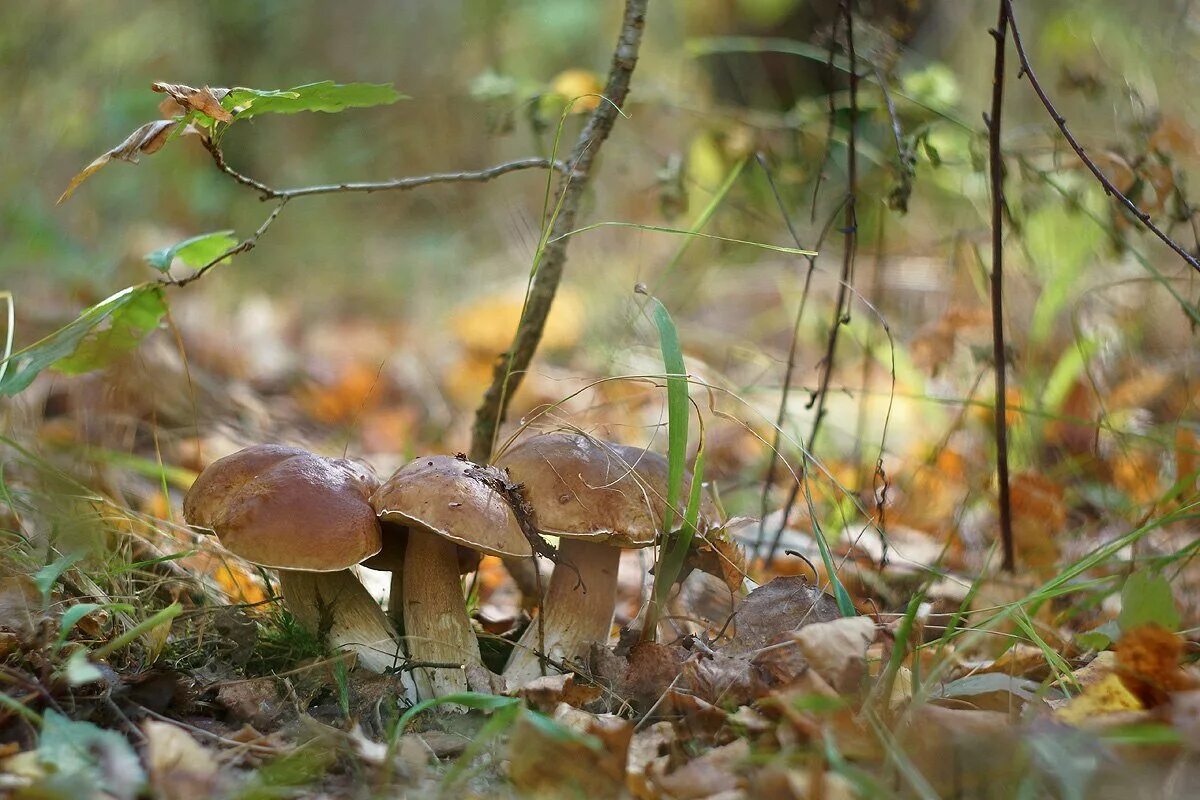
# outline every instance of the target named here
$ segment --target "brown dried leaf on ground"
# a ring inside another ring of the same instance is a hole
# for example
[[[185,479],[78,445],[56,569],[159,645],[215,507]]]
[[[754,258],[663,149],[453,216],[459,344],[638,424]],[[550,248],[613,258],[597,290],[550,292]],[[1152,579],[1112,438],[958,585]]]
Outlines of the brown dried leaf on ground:
[[[806,625],[833,621],[842,617],[834,599],[798,575],[776,578],[752,591],[739,606],[734,621],[736,633],[723,651],[730,655],[744,654],[759,650],[778,640],[780,634],[796,630]]]
[[[864,675],[867,650],[876,637],[876,624],[868,617],[859,616],[809,625],[794,633],[792,637],[804,657],[816,672],[839,691],[846,692],[856,688]]]
[[[509,748],[509,778],[522,796],[551,797],[576,796],[594,798],[618,798],[625,784],[626,761],[633,730],[632,722],[608,715],[589,715],[563,703],[554,713],[554,720],[576,735],[564,731],[562,727],[549,728],[531,714],[520,715],[511,733]]]
[[[1195,689],[1198,684],[1196,677],[1183,669],[1180,664],[1183,654],[1183,642],[1179,637],[1157,624],[1149,624],[1136,627],[1124,634],[1116,645],[1117,672],[1123,684],[1149,708],[1164,703],[1173,692]]]
[[[562,703],[578,708],[582,708],[600,697],[603,692],[602,687],[584,682],[572,674],[560,674],[539,677],[527,683],[519,689],[518,695],[524,699],[529,706],[539,711],[548,712]]]
[[[145,758],[148,769],[150,784],[155,796],[170,800],[190,800],[212,796],[217,788],[219,777],[219,766],[215,756],[180,727],[168,723],[150,720],[142,725],[145,738]]]
[[[649,787],[655,792],[650,796],[664,800],[701,800],[741,789],[745,783],[738,771],[747,763],[750,756],[750,744],[744,739],[739,739],[729,744],[715,749],[682,765],[670,772],[666,772],[666,765],[660,762],[653,763],[647,771]]]

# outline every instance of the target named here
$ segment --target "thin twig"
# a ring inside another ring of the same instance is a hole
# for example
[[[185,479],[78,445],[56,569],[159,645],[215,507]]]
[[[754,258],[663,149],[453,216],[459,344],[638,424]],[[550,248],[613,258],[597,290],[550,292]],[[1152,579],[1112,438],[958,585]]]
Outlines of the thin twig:
[[[403,191],[438,183],[471,182],[485,182],[515,171],[531,169],[553,169],[566,174],[567,166],[561,162],[543,158],[529,158],[502,163],[482,170],[441,173],[401,178],[378,182],[350,182],[277,190],[272,196],[282,198],[290,198],[337,193],[370,193],[393,190]]]
[[[1011,0],[1001,0],[1005,21],[1011,25],[1013,42],[1020,64],[1018,78],[1027,77],[1032,88],[1063,136],[1082,162],[1100,183],[1106,194],[1113,197],[1148,229],[1195,270],[1200,272],[1200,261],[1174,240],[1153,222],[1149,213],[1145,212],[1117,188],[1098,166],[1087,156],[1085,150],[1069,129],[1065,118],[1057,110],[1044,89],[1030,63],[1016,22]]]
[[[991,300],[995,381],[995,398],[994,405],[1000,534],[1003,548],[1002,568],[1011,573],[1015,566],[1015,550],[1011,518],[1006,407],[1006,377],[1005,338],[1003,322],[1003,227],[1005,200],[1003,184],[1004,170],[1001,149],[1001,122],[1003,99],[1006,42],[1011,10],[1008,0],[1000,0],[997,26],[989,32],[995,40],[995,52],[991,111],[986,120],[988,130],[990,177],[992,193],[992,249]]]
[[[764,479],[760,500],[760,514],[759,529],[751,556],[751,564],[759,558],[765,541],[765,529],[770,490],[774,482],[783,434],[788,398],[792,383],[800,335],[800,327],[806,308],[816,264],[816,256],[805,256],[808,266],[795,317],[783,381],[780,400],[766,474]],[[786,205],[769,170],[765,159],[759,153],[758,162],[763,171],[777,206],[798,249],[803,249]],[[840,205],[829,218],[812,249],[819,250],[841,207]]]
[[[258,192],[261,200],[281,199],[339,193],[370,193],[386,191],[403,191],[439,183],[470,182],[485,182],[512,172],[531,169],[551,169],[563,173],[569,171],[563,162],[544,158],[529,158],[510,161],[480,170],[451,172],[407,177],[375,182],[346,182],[282,189],[278,189],[237,171],[228,165],[220,148],[206,137],[202,143],[212,157],[217,168],[237,182]]]
[[[159,283],[180,287],[185,286],[199,279],[211,269],[236,255],[247,252],[253,249],[261,237],[273,223],[288,202],[288,198],[284,196],[270,214],[252,235],[199,268],[193,274],[181,279],[174,279],[169,277],[161,279]]]
[[[839,14],[845,25],[846,49],[849,66],[849,120],[847,146],[847,191],[845,197],[843,225],[843,258],[834,311],[822,365],[820,384],[809,405],[817,406],[807,443],[808,452],[815,452],[816,441],[825,415],[829,387],[835,364],[836,351],[841,327],[849,322],[849,295],[852,286],[857,240],[857,153],[858,91],[859,80],[854,39],[853,0],[840,0]],[[780,524],[767,555],[767,562],[773,560],[792,509],[798,497],[807,467],[806,459],[801,466],[801,479],[793,486],[783,510]]]
[[[580,202],[591,177],[591,167],[598,152],[608,136],[628,94],[632,74],[636,65],[644,28],[647,0],[626,0],[622,25],[602,99],[582,130],[568,161],[572,171],[562,179],[557,210],[536,265],[519,326],[509,351],[496,362],[492,381],[476,413],[469,457],[477,463],[488,463],[497,433],[505,417],[509,400],[518,388],[537,348],[565,266],[569,232],[574,230]]]

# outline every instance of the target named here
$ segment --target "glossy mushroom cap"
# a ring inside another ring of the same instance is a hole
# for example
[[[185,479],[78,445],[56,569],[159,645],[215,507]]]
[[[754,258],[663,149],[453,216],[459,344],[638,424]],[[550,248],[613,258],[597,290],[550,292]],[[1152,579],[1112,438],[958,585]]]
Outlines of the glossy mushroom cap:
[[[321,572],[343,570],[379,552],[381,545],[380,527],[368,498],[379,482],[366,466],[344,459],[328,459],[297,448],[278,445],[256,445],[211,463],[197,478],[184,500],[184,516],[189,524],[214,530],[225,548],[254,563],[275,569]]]
[[[605,442],[581,434],[567,433],[547,433],[528,438],[503,454],[496,463],[508,469],[511,479],[522,484],[528,501],[536,509],[539,529],[549,535],[582,539],[628,548],[646,547],[654,543],[665,511],[669,466],[665,457],[641,448]],[[706,497],[701,507],[701,529],[717,517],[711,503]],[[691,482],[691,473],[685,473],[680,504],[685,503]]]
[[[381,520],[434,533],[471,550],[503,557],[529,557],[533,552],[507,500],[487,479],[489,469],[457,457],[440,455],[419,458],[400,469],[373,494],[371,502]],[[492,474],[491,478],[504,478],[499,474]]]

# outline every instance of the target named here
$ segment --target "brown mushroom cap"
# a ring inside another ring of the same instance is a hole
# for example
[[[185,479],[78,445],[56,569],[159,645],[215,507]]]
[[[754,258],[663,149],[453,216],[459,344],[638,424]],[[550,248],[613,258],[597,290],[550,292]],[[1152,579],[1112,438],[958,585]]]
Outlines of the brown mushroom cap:
[[[278,445],[257,445],[213,462],[197,478],[184,500],[184,515],[189,524],[214,529],[225,548],[254,563],[277,569],[323,572],[345,569],[377,553],[381,547],[380,526],[367,499],[379,483],[370,470],[352,460],[324,458],[297,448]]]
[[[437,534],[463,547],[500,557],[529,557],[532,549],[506,499],[492,486],[478,476],[479,472],[488,469],[461,458],[439,455],[420,458],[401,468],[374,493],[370,501],[382,521],[416,528]]]
[[[502,455],[497,464],[508,469],[512,480],[523,484],[526,496],[536,511],[539,529],[549,535],[606,542],[622,547],[637,548],[653,545],[665,510],[669,467],[667,459],[660,455],[637,447],[604,442],[581,434],[567,433],[548,433],[526,439]],[[702,523],[716,519],[716,511],[706,496],[701,506]],[[685,473],[680,505],[685,506],[691,480],[691,473]]]

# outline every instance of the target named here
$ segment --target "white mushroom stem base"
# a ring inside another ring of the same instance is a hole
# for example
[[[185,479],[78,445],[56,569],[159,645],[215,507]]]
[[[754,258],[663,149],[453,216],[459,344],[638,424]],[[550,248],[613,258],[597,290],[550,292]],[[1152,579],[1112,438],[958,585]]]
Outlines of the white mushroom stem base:
[[[543,674],[539,653],[543,653],[553,661],[578,660],[585,657],[592,643],[604,643],[608,639],[615,607],[618,568],[621,548],[609,545],[565,538],[560,541],[559,558],[579,571],[562,564],[556,565],[545,600],[540,611],[543,621],[541,626],[536,618],[526,630],[511,655],[503,676],[511,687],[516,688]],[[539,644],[539,628],[544,629],[544,643]],[[546,673],[559,672],[548,665]]]
[[[406,641],[411,659],[417,663],[458,666],[417,667],[412,670],[419,695],[424,699],[468,691],[468,669],[482,665],[478,644],[468,616],[460,582],[456,545],[442,536],[414,529],[410,531],[403,569],[403,615]]]
[[[287,607],[303,627],[312,632],[327,631],[327,645],[338,650],[348,650],[356,653],[359,665],[371,671],[381,673],[390,668],[400,666],[405,658],[402,645],[380,606],[350,570],[331,572],[311,572],[279,570],[280,586]],[[403,680],[408,700],[416,701],[412,680],[405,674]]]

